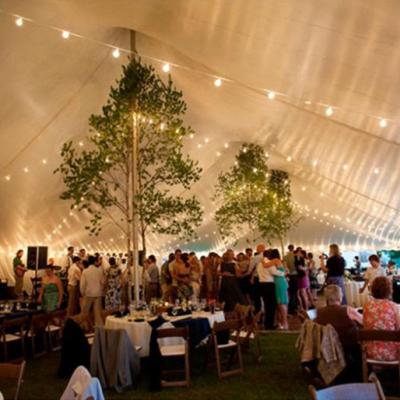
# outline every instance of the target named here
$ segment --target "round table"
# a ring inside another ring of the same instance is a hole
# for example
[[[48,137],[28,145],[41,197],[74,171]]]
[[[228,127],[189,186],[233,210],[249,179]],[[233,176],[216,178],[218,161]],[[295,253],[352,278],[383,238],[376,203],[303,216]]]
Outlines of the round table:
[[[345,293],[348,305],[354,307],[363,307],[368,300],[369,295],[367,287],[361,295],[358,291],[364,286],[364,282],[352,281],[345,281],[344,285],[345,287]]]
[[[128,316],[120,318],[113,316],[107,316],[105,323],[105,329],[125,329],[132,343],[135,347],[140,346],[141,348],[139,352],[140,357],[145,357],[149,355],[150,340],[152,329],[149,323],[145,321],[138,322],[134,321],[132,317]],[[225,320],[223,311],[219,311],[212,314],[209,312],[200,311],[202,312],[195,312],[190,315],[188,315],[177,317],[170,317],[163,313],[163,318],[168,322],[178,321],[182,319],[193,318],[207,318],[212,329],[215,322],[221,322]]]

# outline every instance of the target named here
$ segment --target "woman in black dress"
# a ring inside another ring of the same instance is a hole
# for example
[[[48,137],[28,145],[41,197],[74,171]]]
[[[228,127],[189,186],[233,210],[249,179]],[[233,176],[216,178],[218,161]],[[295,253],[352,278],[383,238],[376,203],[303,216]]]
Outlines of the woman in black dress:
[[[221,265],[220,273],[222,277],[219,295],[219,300],[221,303],[225,303],[224,310],[227,311],[233,311],[237,303],[242,304],[247,304],[246,300],[243,294],[240,289],[237,277],[238,272],[236,264],[234,261],[234,254],[233,250],[228,250],[223,257],[223,261]]]
[[[321,269],[327,273],[326,284],[329,285],[337,285],[342,289],[343,295],[342,301],[342,305],[347,305],[347,300],[345,294],[344,275],[346,263],[340,252],[338,244],[331,244],[329,247],[329,256],[325,264],[325,259],[323,255],[320,256]]]

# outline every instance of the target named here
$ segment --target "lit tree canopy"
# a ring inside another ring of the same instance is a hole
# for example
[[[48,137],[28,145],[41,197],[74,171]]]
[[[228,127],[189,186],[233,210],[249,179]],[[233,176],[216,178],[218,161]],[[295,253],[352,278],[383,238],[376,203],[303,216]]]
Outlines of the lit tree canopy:
[[[125,235],[129,236],[134,213],[138,214],[143,249],[146,249],[146,234],[150,231],[185,238],[193,237],[202,217],[201,208],[197,198],[183,194],[200,178],[201,170],[198,163],[183,153],[183,139],[194,132],[190,127],[185,125],[183,119],[186,109],[182,93],[174,87],[170,76],[166,83],[157,75],[152,67],[143,64],[139,58],[134,58],[122,68],[122,76],[111,89],[107,103],[103,106],[100,114],[91,116],[89,120],[91,132],[84,150],[70,142],[65,143],[61,153],[63,161],[56,171],[62,174],[66,189],[61,195],[62,199],[72,201],[72,207],[88,211],[91,216],[91,221],[87,228],[91,234],[97,235],[107,223],[113,222]],[[135,196],[132,191],[132,166],[134,161],[137,166],[138,190]],[[138,151],[134,156],[133,129],[136,129],[138,140]]]
[[[291,196],[289,176],[285,171],[269,170],[267,163],[268,157],[261,146],[254,144],[244,144],[236,156],[235,164],[226,172],[219,175],[216,189],[215,198],[221,205],[216,212],[216,219],[220,232],[224,238],[241,236],[246,233],[253,241],[261,237],[266,240],[278,239],[282,242],[289,229],[295,224]],[[247,228],[248,232],[243,231]]]

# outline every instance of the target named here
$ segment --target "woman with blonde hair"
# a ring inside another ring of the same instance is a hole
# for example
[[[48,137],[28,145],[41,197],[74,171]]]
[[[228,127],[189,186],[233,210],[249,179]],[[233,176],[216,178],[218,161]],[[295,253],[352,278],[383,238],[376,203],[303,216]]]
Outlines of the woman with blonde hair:
[[[337,244],[331,244],[329,247],[329,256],[325,262],[326,255],[320,255],[321,269],[327,273],[327,277],[326,281],[327,285],[336,285],[340,287],[343,293],[342,304],[348,304],[345,296],[344,279],[345,266],[346,264],[344,259],[341,255],[339,247]]]

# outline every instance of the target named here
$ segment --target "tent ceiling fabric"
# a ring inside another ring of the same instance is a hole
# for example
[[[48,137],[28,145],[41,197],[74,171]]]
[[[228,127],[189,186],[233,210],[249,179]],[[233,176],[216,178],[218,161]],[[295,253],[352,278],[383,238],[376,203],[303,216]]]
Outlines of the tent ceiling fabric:
[[[129,29],[137,31],[137,50],[142,54],[234,80],[216,88],[209,76],[172,67],[172,77],[188,103],[187,122],[196,129],[195,139],[186,141],[187,149],[204,167],[203,178],[193,187],[205,208],[205,221],[199,231],[200,239],[190,245],[204,250],[223,246],[212,219],[214,207],[211,198],[218,173],[232,165],[234,155],[243,142],[252,141],[261,144],[271,155],[271,167],[287,170],[292,176],[294,198],[305,217],[288,237],[295,243],[315,247],[334,241],[351,246],[393,246],[397,243],[400,201],[397,171],[400,167],[399,110],[399,76],[400,5],[398,1],[359,0],[334,2],[322,0],[239,0],[234,2],[218,0],[85,0],[0,0],[0,10],[34,19],[38,24],[25,24],[19,29],[11,16],[0,13],[1,69],[0,81],[3,99],[0,111],[1,165],[0,246],[7,255],[21,245],[49,243],[48,235],[52,234],[51,244],[53,251],[59,251],[69,243],[107,249],[123,248],[123,242],[111,227],[99,238],[89,238],[82,225],[81,216],[69,216],[69,205],[57,199],[63,184],[52,172],[60,162],[59,151],[62,143],[68,139],[83,140],[88,131],[88,116],[99,111],[126,58],[113,59],[109,49],[90,40],[74,38],[64,41],[59,34],[46,26],[55,26],[124,48],[129,48]],[[272,101],[252,88],[264,88],[288,95]],[[179,242],[163,237],[162,247],[151,250],[165,251]],[[337,107],[331,117],[325,116],[325,108],[315,102]],[[388,127],[379,127],[379,117],[388,118]],[[153,64],[161,72],[161,64]]]

